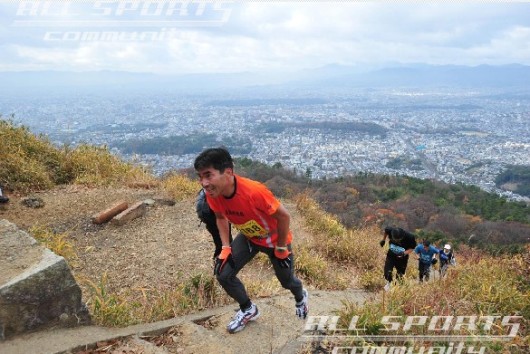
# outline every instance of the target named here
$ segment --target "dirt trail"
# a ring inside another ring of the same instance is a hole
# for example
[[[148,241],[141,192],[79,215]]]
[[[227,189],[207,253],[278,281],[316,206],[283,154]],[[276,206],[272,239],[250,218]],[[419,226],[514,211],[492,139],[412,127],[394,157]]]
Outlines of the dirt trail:
[[[57,232],[65,232],[77,251],[78,259],[71,267],[82,288],[85,301],[91,296],[86,280],[97,283],[105,272],[108,277],[107,291],[130,296],[141,295],[143,291],[154,291],[171,289],[194,274],[211,272],[213,243],[204,226],[200,226],[194,211],[194,197],[178,202],[175,206],[157,205],[149,207],[146,215],[121,227],[110,224],[96,225],[91,224],[91,216],[120,200],[131,203],[149,198],[167,197],[162,191],[121,188],[88,188],[76,186],[68,186],[37,194],[46,204],[44,208],[32,209],[22,206],[17,196],[11,196],[10,204],[0,210],[0,219],[6,219],[25,230],[37,225],[45,225]],[[294,300],[289,292],[276,285],[260,295],[266,298],[254,298],[263,315],[241,333],[229,335],[224,328],[236,310],[237,304],[207,310],[161,322],[118,329],[114,328],[90,327],[48,330],[13,339],[0,344],[0,353],[53,353],[62,352],[85,345],[135,334],[166,331],[173,327],[165,336],[144,338],[159,345],[158,347],[139,339],[107,343],[106,353],[172,353],[296,353],[303,331],[304,323],[294,316]],[[368,294],[358,290],[332,291],[318,291],[308,286],[310,297],[310,314],[332,315],[332,311],[340,308],[342,300],[362,301]],[[295,245],[311,239],[311,234],[307,232],[303,220],[292,203],[283,201],[290,213]],[[261,281],[269,281],[274,277],[268,263],[254,260],[241,273],[242,279],[257,278]],[[355,289],[355,280],[352,280],[351,289]],[[198,320],[208,318],[207,324]]]

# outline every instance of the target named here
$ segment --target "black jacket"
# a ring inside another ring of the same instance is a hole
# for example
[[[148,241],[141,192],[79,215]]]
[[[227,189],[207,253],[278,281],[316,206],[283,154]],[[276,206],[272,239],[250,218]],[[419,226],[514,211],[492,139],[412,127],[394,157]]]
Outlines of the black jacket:
[[[403,248],[406,250],[410,249],[414,249],[417,245],[416,237],[415,235],[400,228],[386,227],[385,229],[385,233],[389,238],[389,243]],[[392,239],[392,229],[397,229],[400,235],[400,239]],[[388,253],[390,255],[394,255],[394,253],[389,250]]]

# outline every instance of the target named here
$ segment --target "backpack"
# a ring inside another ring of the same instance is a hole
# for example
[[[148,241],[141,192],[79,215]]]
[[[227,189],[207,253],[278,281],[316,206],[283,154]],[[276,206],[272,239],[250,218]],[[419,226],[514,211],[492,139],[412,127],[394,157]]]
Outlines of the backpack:
[[[210,208],[208,204],[206,199],[206,195],[204,189],[201,189],[198,194],[196,201],[196,212],[199,219],[206,224],[207,224],[214,222],[215,224],[215,214]]]

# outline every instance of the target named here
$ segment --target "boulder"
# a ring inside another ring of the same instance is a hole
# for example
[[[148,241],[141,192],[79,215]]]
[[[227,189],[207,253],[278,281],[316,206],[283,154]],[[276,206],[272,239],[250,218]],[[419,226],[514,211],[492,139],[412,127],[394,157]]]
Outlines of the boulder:
[[[90,319],[87,309],[82,300],[81,290],[71,273],[70,269],[64,258],[57,255],[42,246],[28,234],[6,220],[0,220],[0,285],[0,341],[18,334],[54,326],[73,326],[90,323]]]

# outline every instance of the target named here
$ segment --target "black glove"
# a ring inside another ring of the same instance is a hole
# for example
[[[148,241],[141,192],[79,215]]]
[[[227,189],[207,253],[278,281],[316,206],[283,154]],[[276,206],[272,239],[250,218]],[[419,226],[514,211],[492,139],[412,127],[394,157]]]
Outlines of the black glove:
[[[226,264],[228,261],[232,267],[233,268],[235,267],[233,259],[231,252],[231,247],[224,247],[218,257],[216,258],[214,268],[214,275],[219,275]]]
[[[381,240],[379,243],[381,247],[384,247],[385,243],[385,240]]]
[[[436,259],[432,259],[431,264],[433,265],[437,264],[438,260]]]
[[[279,265],[283,268],[290,268],[291,266],[291,261],[290,256],[291,252],[286,249],[287,250],[279,250],[275,248],[274,253],[275,258],[278,259]]]

